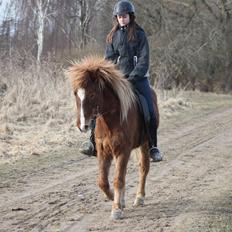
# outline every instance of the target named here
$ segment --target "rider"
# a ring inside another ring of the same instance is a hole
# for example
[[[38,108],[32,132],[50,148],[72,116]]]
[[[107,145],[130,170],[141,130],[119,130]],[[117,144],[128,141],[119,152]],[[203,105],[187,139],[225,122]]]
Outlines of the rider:
[[[151,140],[150,145],[150,153],[151,161],[157,162],[162,160],[162,156],[157,146],[157,128],[155,111],[153,105],[152,96],[148,79],[149,59],[149,47],[146,35],[144,31],[135,21],[135,10],[133,4],[128,1],[123,0],[115,3],[113,14],[115,21],[113,28],[107,36],[106,41],[107,42],[105,55],[105,59],[109,60],[115,63],[125,76],[132,84],[136,90],[146,98],[150,114],[150,123],[149,132]],[[93,126],[90,139],[87,143],[82,144],[80,151],[85,154],[90,155],[96,155],[94,136],[94,124]]]

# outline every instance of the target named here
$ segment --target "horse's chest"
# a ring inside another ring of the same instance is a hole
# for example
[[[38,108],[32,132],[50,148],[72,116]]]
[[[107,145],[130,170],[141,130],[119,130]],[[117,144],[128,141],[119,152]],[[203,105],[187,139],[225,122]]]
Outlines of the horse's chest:
[[[97,126],[95,131],[95,135],[96,143],[98,144],[98,148],[106,153],[111,153],[111,154],[121,150],[127,145],[128,141],[128,139],[124,128],[120,127],[121,128],[116,128],[116,126],[112,127],[113,126],[108,124],[103,120],[98,120],[97,122]],[[111,120],[112,122],[114,121],[112,120]]]
[[[107,136],[103,138],[98,138],[96,139],[100,146],[102,150],[107,153],[116,153],[117,151],[121,151],[126,144],[126,141],[124,136],[120,133],[116,134],[113,134],[109,136]]]

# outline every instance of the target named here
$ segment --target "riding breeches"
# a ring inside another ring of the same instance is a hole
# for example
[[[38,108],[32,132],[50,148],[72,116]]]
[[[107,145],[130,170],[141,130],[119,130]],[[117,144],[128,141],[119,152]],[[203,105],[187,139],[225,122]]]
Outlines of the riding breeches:
[[[140,94],[144,96],[147,102],[149,110],[150,116],[150,125],[149,129],[150,135],[152,142],[153,143],[149,145],[157,147],[157,126],[156,113],[153,104],[152,92],[151,91],[149,82],[147,78],[144,78],[144,79],[137,81],[133,85]]]

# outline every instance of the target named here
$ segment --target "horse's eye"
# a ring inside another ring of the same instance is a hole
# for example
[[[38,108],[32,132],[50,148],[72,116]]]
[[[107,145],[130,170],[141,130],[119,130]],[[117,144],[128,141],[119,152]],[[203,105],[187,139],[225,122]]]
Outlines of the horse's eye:
[[[76,96],[77,95],[77,91],[74,91],[74,95]]]
[[[96,96],[94,94],[90,94],[90,99],[92,99]]]

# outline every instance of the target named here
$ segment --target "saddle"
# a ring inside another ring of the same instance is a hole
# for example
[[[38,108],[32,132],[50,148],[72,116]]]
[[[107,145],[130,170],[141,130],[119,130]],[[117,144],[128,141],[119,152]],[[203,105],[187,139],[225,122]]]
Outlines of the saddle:
[[[141,144],[144,140],[145,134],[147,134],[149,138],[149,129],[150,121],[151,119],[149,110],[147,102],[144,96],[140,94],[137,90],[134,90],[136,96],[137,102],[139,109],[139,111],[143,120],[143,125],[144,123],[143,129],[142,129],[140,138]]]

